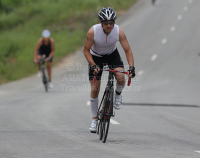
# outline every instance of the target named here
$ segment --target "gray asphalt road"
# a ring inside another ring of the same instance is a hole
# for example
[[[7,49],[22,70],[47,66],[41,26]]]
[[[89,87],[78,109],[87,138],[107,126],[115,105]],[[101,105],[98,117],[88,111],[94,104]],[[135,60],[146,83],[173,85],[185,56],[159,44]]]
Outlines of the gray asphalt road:
[[[87,64],[82,53],[82,49],[78,50],[75,54],[70,56],[53,69],[53,78],[54,88],[49,93],[45,93],[41,80],[35,75],[21,80],[0,86],[0,157],[3,158],[74,158],[91,158],[96,157],[101,158],[105,157],[114,158],[196,158],[200,157],[200,107],[200,101],[199,97],[200,91],[199,69],[200,65],[200,29],[200,0],[157,0],[155,6],[151,6],[151,1],[144,0],[140,0],[137,4],[124,15],[118,19],[118,24],[124,30],[126,34],[135,57],[135,63],[137,76],[132,83],[131,87],[126,87],[123,93],[123,100],[124,106],[118,111],[116,111],[116,116],[112,119],[107,142],[104,144],[98,140],[97,134],[91,134],[88,130],[91,120],[90,108],[88,104],[89,98],[89,86],[87,78]],[[117,46],[126,65],[125,56],[120,45]],[[105,72],[101,86],[105,86],[107,74]],[[100,97],[102,96],[103,87],[101,90]]]

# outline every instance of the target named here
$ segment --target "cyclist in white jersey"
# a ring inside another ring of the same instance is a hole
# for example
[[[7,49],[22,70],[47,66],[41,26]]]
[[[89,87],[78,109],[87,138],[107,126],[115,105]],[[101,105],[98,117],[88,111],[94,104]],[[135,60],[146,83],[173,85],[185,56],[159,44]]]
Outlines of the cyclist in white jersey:
[[[124,33],[115,22],[116,18],[116,14],[114,10],[109,7],[105,8],[102,8],[98,14],[98,16],[100,23],[93,26],[88,32],[85,43],[84,48],[84,54],[89,64],[89,78],[91,86],[90,101],[91,110],[92,114],[92,122],[89,130],[94,133],[96,132],[97,122],[98,97],[100,87],[102,71],[99,69],[102,69],[104,65],[108,65],[112,69],[124,71],[124,66],[116,46],[116,42],[119,41],[121,45],[125,52],[128,63],[130,67],[129,69],[130,73],[129,77],[135,77],[134,58],[126,37]],[[122,106],[122,98],[121,93],[124,87],[125,83],[125,79],[124,74],[120,73],[116,73],[115,76],[117,81],[116,86],[115,93],[114,108],[119,110]],[[95,73],[97,75],[96,82],[92,81]]]

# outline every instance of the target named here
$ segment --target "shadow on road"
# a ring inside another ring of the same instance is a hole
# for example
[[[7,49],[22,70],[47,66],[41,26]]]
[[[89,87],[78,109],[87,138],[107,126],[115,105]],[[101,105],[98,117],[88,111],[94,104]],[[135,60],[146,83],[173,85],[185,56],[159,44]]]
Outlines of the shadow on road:
[[[123,106],[161,106],[165,107],[163,106],[168,107],[192,107],[199,108],[200,106],[198,105],[193,105],[179,104],[165,104],[151,103],[123,103]]]

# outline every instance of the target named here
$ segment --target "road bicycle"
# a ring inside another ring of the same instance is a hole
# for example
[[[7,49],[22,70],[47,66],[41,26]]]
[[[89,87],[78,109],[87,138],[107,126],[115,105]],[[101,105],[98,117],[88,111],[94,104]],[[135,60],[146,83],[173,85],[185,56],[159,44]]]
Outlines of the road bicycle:
[[[107,138],[109,127],[110,122],[110,118],[115,116],[113,109],[113,103],[114,87],[114,83],[113,85],[114,79],[114,74],[117,73],[123,73],[128,75],[129,73],[129,71],[125,72],[126,71],[121,71],[108,69],[104,69],[101,71],[109,71],[107,86],[106,87],[100,104],[98,108],[97,115],[98,119],[97,128],[97,134],[99,135],[99,139],[102,140],[103,143],[105,143]],[[131,78],[129,78],[128,82],[128,86],[129,86],[131,82]],[[96,76],[95,74],[93,81],[96,81]]]
[[[44,85],[46,93],[47,91],[48,93],[48,79],[46,75],[45,60],[46,62],[46,55],[42,55],[42,58],[40,59],[40,63],[42,71],[42,81]]]

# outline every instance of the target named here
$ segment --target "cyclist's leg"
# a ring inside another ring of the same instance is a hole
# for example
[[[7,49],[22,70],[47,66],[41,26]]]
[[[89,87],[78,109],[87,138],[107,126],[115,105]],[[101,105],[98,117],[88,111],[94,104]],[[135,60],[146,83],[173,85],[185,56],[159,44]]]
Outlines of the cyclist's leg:
[[[37,57],[38,70],[41,71],[40,59],[42,58],[42,53],[38,52]]]
[[[46,65],[47,69],[49,82],[53,81],[52,80],[52,64],[53,58],[51,56],[51,58],[47,63]]]
[[[125,75],[122,73],[116,73],[115,76],[117,81],[116,84],[115,93],[114,97],[115,95],[114,105],[113,103],[114,108],[118,110],[119,109],[122,107],[122,96],[121,94],[125,86]],[[118,70],[123,71],[124,71],[124,69],[119,67],[114,69]]]
[[[122,73],[116,73],[115,76],[116,79],[118,84],[122,86],[123,85],[125,85],[125,75]],[[113,70],[124,71],[124,68],[120,67],[118,67]]]
[[[90,81],[91,86],[90,97],[90,103],[92,115],[92,119],[97,119],[98,102],[98,96],[100,89],[101,80],[98,80],[94,82],[92,81]]]
[[[51,62],[47,62],[46,66],[47,68],[48,78],[49,82],[51,82],[52,76],[52,63]]]
[[[115,70],[125,71],[124,70],[124,65],[119,53],[117,49],[108,57],[110,59],[108,63],[109,67]],[[125,75],[122,73],[115,73],[115,77],[117,81],[117,87],[118,85],[120,86],[124,86],[125,84]]]
[[[125,75],[122,73],[117,73],[116,72],[115,77],[117,81],[116,83],[115,96],[115,100],[113,105],[116,109],[120,109],[122,105],[122,98],[121,94],[123,89],[125,85]],[[124,71],[124,67],[123,62],[121,58],[117,49],[108,57],[112,60],[109,60],[109,67],[115,69],[113,70],[117,70]]]
[[[90,97],[90,104],[92,116],[92,122],[90,128],[89,127],[90,132],[95,133],[96,133],[97,127],[97,123],[98,123],[97,119],[98,119],[97,115],[98,105],[98,96],[100,89],[101,78],[102,70],[101,72],[97,74],[95,83],[93,80],[94,75],[91,70],[91,68],[89,65],[89,78],[91,86]],[[94,62],[98,65],[100,65],[96,62]]]
[[[97,120],[97,116],[98,104],[98,93],[99,95],[101,81],[102,71],[99,72],[96,77],[96,81],[94,83],[93,79],[94,77],[93,70],[91,70],[91,66],[89,64],[89,78],[91,87],[90,96],[90,103],[92,115],[92,119],[95,120]],[[101,70],[103,67],[103,58],[92,55],[92,57],[94,61],[100,68]]]

